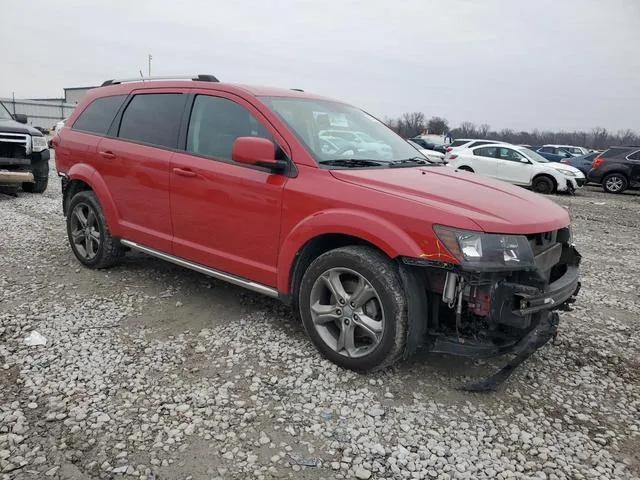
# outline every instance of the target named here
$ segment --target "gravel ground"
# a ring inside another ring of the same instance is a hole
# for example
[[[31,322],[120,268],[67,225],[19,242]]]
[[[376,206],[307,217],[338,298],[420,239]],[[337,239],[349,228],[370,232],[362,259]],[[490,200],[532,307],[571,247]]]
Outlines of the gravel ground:
[[[583,288],[573,312],[563,313],[558,337],[523,364],[499,392],[488,394],[465,393],[456,388],[465,380],[481,378],[501,363],[465,362],[443,356],[419,354],[394,368],[368,376],[344,371],[319,357],[287,310],[274,301],[139,254],[129,254],[124,265],[105,272],[80,268],[67,245],[59,186],[53,172],[50,188],[44,195],[20,194],[18,198],[0,197],[0,478],[138,478],[142,479],[281,478],[511,478],[586,479],[636,478],[640,477],[640,290],[638,233],[640,194],[611,196],[589,186],[574,196],[555,197],[572,211],[577,245],[583,255]],[[28,346],[23,342],[32,330],[47,338],[46,346]]]

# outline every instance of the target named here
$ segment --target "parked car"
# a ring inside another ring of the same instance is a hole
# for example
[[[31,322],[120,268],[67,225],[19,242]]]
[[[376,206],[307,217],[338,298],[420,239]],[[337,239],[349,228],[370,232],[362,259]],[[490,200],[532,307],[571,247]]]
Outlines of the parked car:
[[[0,101],[0,187],[22,188],[25,192],[42,193],[46,190],[48,184],[50,152],[48,148],[46,137],[36,128],[26,125],[28,120],[26,115],[18,114],[12,115]]]
[[[344,130],[339,130],[321,130],[319,136],[321,138],[341,138],[363,150],[375,152],[385,158],[391,158],[392,154],[391,147],[384,143],[376,140],[364,132]]]
[[[572,192],[586,184],[585,178],[581,171],[568,165],[550,162],[533,151],[526,148],[513,145],[482,145],[472,148],[458,149],[449,156],[449,166],[458,170],[464,170],[511,183],[515,185],[531,188],[536,192],[545,194],[568,191]]]
[[[190,80],[109,81],[87,93],[55,139],[57,169],[62,181],[63,205],[70,248],[80,263],[89,268],[107,268],[120,262],[129,248],[284,301],[298,314],[312,342],[331,362],[360,372],[386,367],[423,344],[431,351],[478,357],[514,352],[525,358],[555,333],[559,316],[555,311],[576,295],[580,257],[573,246],[569,215],[560,205],[525,190],[430,163],[418,157],[414,148],[379,121],[353,106],[298,91],[219,83],[213,76],[197,76]],[[393,157],[328,152],[322,150],[320,114],[346,123],[389,146]]]
[[[444,158],[448,146],[447,144],[439,143],[435,143],[429,140],[422,137],[414,137],[407,140],[418,145],[422,148],[426,150],[435,151],[441,153]]]
[[[593,162],[592,168],[588,175],[589,181],[596,183],[601,184],[604,191],[608,193],[623,193],[627,188],[634,189],[640,188],[640,146],[625,146],[621,147],[612,147],[597,156]]]
[[[590,154],[560,160],[560,163],[569,165],[573,167],[577,168],[587,177],[590,170],[591,170],[594,159],[599,155],[596,153],[588,153]]]
[[[492,140],[482,139],[456,139],[447,147],[445,155],[445,162],[449,161],[449,157],[455,150],[459,150],[463,149],[472,148],[483,145],[496,144],[501,144],[510,145],[506,142],[496,141]]]
[[[408,140],[409,145],[410,144],[426,157],[430,160],[439,163],[444,163],[444,154],[441,152],[435,150],[424,148],[419,144],[411,140]]]
[[[53,137],[64,127],[66,120],[67,119],[63,119],[63,120],[57,122],[54,126],[49,132],[51,136],[49,140],[49,148],[53,149]]]
[[[581,147],[572,146],[568,145],[545,145],[537,150],[540,153],[550,153],[558,155],[563,155],[567,154],[570,156],[580,156],[589,153],[588,150]]]
[[[551,162],[561,162],[568,159],[574,158],[572,155],[565,151],[559,151],[559,153],[553,153],[545,151],[538,149],[530,148],[534,151],[547,160]]]

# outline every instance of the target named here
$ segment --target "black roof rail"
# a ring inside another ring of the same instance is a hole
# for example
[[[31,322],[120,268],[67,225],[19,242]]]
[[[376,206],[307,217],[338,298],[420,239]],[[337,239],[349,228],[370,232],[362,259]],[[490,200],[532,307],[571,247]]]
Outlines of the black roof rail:
[[[125,83],[136,82],[141,82],[163,80],[186,80],[210,82],[220,82],[214,75],[208,74],[197,74],[195,75],[171,76],[138,77],[119,79],[110,79],[103,82],[100,86],[106,86]]]
[[[304,90],[303,89],[295,88],[291,88],[292,91],[304,92]]]

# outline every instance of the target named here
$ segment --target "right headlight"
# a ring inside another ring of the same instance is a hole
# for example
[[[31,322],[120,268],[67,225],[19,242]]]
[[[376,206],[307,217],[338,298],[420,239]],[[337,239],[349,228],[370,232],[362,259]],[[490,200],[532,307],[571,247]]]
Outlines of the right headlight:
[[[434,231],[439,239],[453,256],[460,261],[462,267],[467,269],[483,271],[516,270],[525,270],[534,268],[534,255],[528,240],[525,235],[514,235],[492,234],[474,231],[461,230],[434,224]]]

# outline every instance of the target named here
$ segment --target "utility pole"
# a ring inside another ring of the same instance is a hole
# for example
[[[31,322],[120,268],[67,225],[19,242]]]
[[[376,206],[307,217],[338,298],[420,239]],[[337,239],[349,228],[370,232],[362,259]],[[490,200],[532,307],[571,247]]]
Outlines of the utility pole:
[[[148,76],[151,77],[151,67],[152,55],[150,54],[148,54]]]

